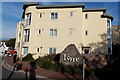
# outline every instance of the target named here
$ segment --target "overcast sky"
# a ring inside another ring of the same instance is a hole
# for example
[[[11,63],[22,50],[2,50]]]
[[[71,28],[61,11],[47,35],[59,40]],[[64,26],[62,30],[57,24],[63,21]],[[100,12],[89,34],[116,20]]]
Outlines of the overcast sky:
[[[23,10],[22,11],[23,3],[24,2],[2,2],[2,11],[0,8],[0,15],[2,15],[2,39],[4,40],[8,39],[7,40],[10,38],[14,38],[16,35],[16,26],[18,22],[22,20],[22,18],[21,18]],[[114,18],[114,21],[111,23],[114,25],[118,25],[118,2],[88,2],[90,3],[86,2],[84,3],[86,8],[95,8],[102,7],[107,8],[107,13],[111,14]],[[42,4],[66,4],[62,2],[61,3],[59,2],[47,2],[43,3],[42,1]],[[73,3],[72,1],[71,3]]]

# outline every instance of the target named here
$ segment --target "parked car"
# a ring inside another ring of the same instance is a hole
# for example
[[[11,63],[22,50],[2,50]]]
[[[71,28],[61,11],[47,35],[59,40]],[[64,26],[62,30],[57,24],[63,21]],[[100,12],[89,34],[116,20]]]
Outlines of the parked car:
[[[13,49],[15,48],[9,47],[7,52],[8,56],[13,56],[13,54],[17,51]]]

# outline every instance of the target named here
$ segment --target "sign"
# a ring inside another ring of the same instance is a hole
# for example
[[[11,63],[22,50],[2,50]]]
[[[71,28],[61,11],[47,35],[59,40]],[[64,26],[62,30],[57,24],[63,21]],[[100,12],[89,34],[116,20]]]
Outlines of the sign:
[[[63,60],[65,61],[78,62],[79,62],[80,59],[76,57],[72,57],[66,54],[63,55]]]

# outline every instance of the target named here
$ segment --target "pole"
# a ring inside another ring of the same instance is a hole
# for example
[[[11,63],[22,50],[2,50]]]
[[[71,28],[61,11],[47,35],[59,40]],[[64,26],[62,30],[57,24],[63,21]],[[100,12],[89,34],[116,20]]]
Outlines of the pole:
[[[83,80],[85,79],[85,69],[84,65],[85,63],[85,59],[83,59]]]

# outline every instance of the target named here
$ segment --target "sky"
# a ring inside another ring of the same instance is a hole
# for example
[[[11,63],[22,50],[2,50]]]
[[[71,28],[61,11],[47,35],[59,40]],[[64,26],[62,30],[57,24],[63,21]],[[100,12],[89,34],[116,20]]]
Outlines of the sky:
[[[2,15],[2,25],[1,24],[0,27],[2,26],[2,34],[2,38],[0,38],[1,41],[1,39],[3,40],[7,40],[11,38],[15,38],[16,36],[16,31],[17,23],[22,20],[21,16],[22,18],[23,8],[22,10],[23,5],[23,2],[2,2],[2,11],[0,8],[0,15]],[[86,2],[84,3],[86,8],[94,8],[103,7],[107,9],[107,12],[105,12],[111,14],[114,18],[113,22],[111,23],[114,25],[118,25],[118,2]],[[41,4],[65,4],[69,2],[67,2],[41,2]],[[73,3],[82,3],[80,2],[70,2]]]

